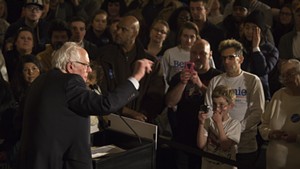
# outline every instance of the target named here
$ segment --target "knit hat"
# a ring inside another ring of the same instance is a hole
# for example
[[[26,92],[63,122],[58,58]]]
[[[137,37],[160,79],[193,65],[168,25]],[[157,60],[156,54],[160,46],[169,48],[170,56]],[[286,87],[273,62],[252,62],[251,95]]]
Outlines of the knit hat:
[[[261,29],[263,29],[261,30],[265,29],[266,25],[265,22],[264,13],[262,11],[258,10],[255,10],[249,14],[246,18],[244,22],[245,23],[252,23],[256,25]]]
[[[42,10],[44,6],[43,0],[26,0],[26,3],[24,4],[25,8],[27,5],[35,5],[41,8]]]
[[[233,4],[233,8],[235,6],[239,6],[243,7],[247,9],[249,9],[250,3],[249,5],[249,0],[235,0]]]

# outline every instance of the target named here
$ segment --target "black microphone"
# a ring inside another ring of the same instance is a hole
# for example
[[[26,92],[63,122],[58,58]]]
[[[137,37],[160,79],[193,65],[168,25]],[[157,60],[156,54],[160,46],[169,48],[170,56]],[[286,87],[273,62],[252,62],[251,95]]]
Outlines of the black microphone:
[[[135,135],[137,138],[138,136],[139,143],[142,144],[141,138],[140,137],[137,133],[131,126],[131,124],[130,126],[126,120],[125,120],[121,114],[120,112],[119,114],[118,114],[120,118],[129,128]]]

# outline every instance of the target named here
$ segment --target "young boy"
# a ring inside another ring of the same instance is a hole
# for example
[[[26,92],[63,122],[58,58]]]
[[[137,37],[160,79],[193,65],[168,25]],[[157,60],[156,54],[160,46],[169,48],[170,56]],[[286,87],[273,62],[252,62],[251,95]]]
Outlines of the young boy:
[[[197,139],[197,143],[199,148],[207,152],[215,154],[229,159],[234,160],[237,152],[237,144],[239,143],[241,130],[241,126],[239,121],[231,118],[229,115],[229,111],[233,108],[236,96],[233,90],[229,89],[227,86],[221,85],[215,88],[212,93],[213,107],[213,113],[212,117],[208,118],[207,112],[200,111],[198,116],[199,122],[198,132]],[[202,169],[235,169],[236,167],[217,161],[204,157],[202,159]]]

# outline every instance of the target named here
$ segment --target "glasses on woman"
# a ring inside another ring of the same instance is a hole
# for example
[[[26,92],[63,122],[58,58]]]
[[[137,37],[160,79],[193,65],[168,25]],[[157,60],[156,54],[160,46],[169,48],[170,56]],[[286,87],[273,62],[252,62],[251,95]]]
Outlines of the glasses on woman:
[[[300,72],[295,72],[297,71],[293,72],[289,71],[287,73],[280,75],[279,80],[281,83],[288,82],[294,79],[295,77],[296,76],[300,74]]]

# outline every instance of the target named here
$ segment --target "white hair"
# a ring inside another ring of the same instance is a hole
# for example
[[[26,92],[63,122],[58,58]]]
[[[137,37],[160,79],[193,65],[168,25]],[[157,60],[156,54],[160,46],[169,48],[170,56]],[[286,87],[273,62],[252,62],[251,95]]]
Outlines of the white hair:
[[[290,60],[283,61],[283,63],[281,65],[281,70],[282,68],[285,64],[292,64],[296,71],[299,72],[300,72],[300,61],[296,59],[288,59]]]
[[[79,46],[74,42],[65,42],[60,49],[59,49],[53,53],[52,62],[52,66],[55,68],[57,68],[64,72],[66,71],[66,67],[67,63],[71,61],[78,60],[80,59],[80,55],[79,50],[81,47]]]

